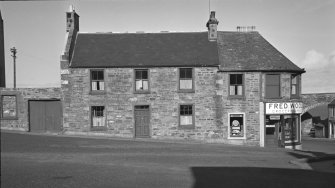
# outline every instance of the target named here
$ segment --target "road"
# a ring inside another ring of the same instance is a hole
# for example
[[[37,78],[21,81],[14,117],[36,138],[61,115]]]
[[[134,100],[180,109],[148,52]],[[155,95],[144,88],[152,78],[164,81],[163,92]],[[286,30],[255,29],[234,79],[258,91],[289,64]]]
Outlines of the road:
[[[50,187],[141,187],[149,188],[154,187],[184,187],[268,187],[335,187],[335,174],[313,170],[303,170],[298,166],[288,162],[301,157],[306,153],[283,149],[273,149],[253,147],[235,146],[219,144],[203,144],[158,142],[131,140],[86,138],[8,133],[1,132],[1,187],[29,187],[33,188]],[[308,155],[312,154],[309,150]]]

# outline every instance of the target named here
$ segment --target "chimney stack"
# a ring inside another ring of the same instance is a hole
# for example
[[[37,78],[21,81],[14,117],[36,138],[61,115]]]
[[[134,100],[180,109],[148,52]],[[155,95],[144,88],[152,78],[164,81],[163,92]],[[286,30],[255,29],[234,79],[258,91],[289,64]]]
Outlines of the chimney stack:
[[[79,15],[76,13],[73,5],[70,5],[68,12],[66,12],[66,31],[69,32],[69,31],[75,29],[73,30],[79,31]]]
[[[218,21],[215,17],[215,11],[211,11],[210,17],[206,25],[206,26],[208,29],[208,40],[211,41],[217,41],[217,26],[219,22]]]

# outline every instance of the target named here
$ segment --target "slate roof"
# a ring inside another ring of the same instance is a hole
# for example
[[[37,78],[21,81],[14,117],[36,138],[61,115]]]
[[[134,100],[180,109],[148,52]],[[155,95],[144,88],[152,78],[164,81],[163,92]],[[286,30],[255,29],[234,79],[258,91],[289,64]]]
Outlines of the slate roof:
[[[189,32],[185,33],[89,33],[78,33],[75,45],[73,56],[71,62],[70,67],[75,68],[91,68],[126,67],[164,67],[171,66],[175,67],[190,66],[219,66],[219,60],[217,46],[217,42],[209,42],[207,32]]]
[[[222,32],[218,31],[218,43],[220,62],[220,70],[225,71],[269,71],[274,72],[278,71],[283,72],[292,72],[303,73],[306,71],[300,68],[293,63],[275,48],[257,32]]]
[[[281,72],[289,72],[304,73],[305,71],[293,63],[275,48],[257,32],[228,32],[218,31],[218,42],[209,42],[207,32],[161,33],[78,33],[71,62],[69,67],[76,68],[91,68],[136,67],[187,67],[210,66],[220,66],[220,71],[258,71]]]

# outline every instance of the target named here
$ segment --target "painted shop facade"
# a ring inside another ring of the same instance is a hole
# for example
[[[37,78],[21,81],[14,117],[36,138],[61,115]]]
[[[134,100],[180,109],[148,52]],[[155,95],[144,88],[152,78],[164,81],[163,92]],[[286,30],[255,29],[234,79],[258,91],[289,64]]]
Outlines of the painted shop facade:
[[[215,12],[212,12],[207,23],[208,32],[115,33],[79,33],[79,16],[72,10],[66,13],[67,25],[67,43],[61,58],[61,91],[62,131],[66,134],[85,134],[115,136],[113,137],[192,140],[199,140],[204,142],[259,146],[301,148],[301,132],[300,117],[302,109],[301,94],[301,74],[306,72],[294,64],[277,50],[256,31],[233,32],[217,31],[218,22],[215,17]]]

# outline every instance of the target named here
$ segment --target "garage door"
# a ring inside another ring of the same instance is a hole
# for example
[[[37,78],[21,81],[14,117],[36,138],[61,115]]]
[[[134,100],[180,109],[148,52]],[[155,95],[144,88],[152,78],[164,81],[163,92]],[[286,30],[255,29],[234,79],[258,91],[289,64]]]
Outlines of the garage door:
[[[61,102],[59,101],[29,101],[29,119],[30,131],[33,132],[57,132],[62,130],[62,115]]]

